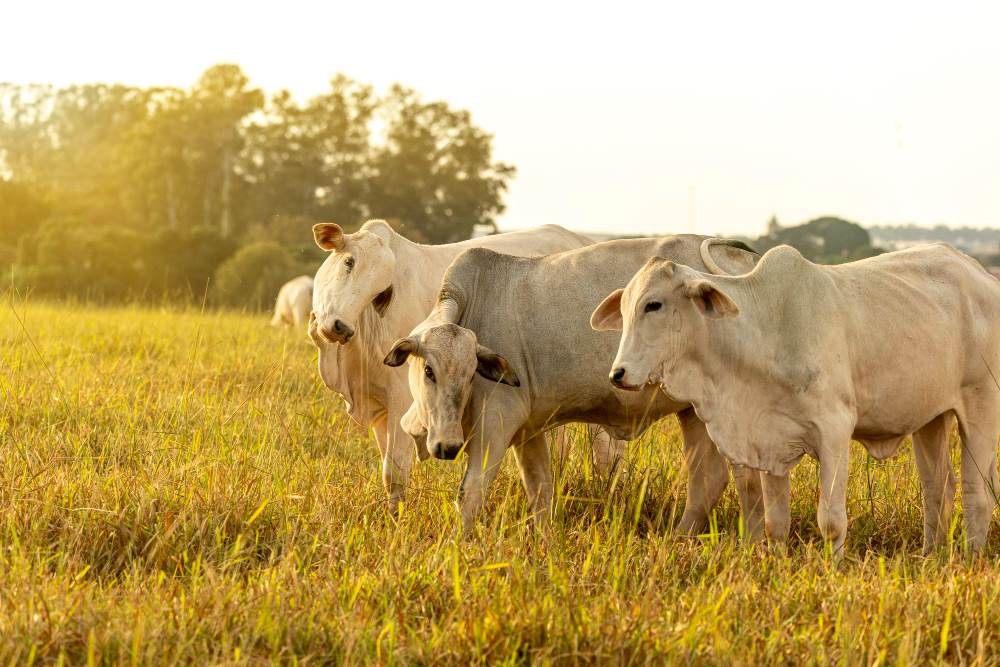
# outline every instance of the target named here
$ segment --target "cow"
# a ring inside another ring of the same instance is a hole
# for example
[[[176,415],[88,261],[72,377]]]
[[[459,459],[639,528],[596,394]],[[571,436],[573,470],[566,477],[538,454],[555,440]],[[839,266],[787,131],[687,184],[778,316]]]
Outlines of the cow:
[[[589,326],[588,314],[610,289],[625,284],[650,256],[663,255],[701,267],[718,267],[711,247],[728,272],[749,271],[758,255],[741,243],[681,234],[669,237],[609,241],[540,258],[513,257],[482,248],[468,250],[458,256],[446,272],[434,311],[405,338],[395,343],[384,361],[395,368],[408,360],[408,380],[414,401],[402,424],[413,436],[425,436],[430,454],[439,459],[454,459],[465,448],[469,458],[457,502],[465,534],[471,532],[507,449],[512,447],[537,527],[547,526],[553,491],[551,471],[541,433],[554,424],[584,422],[606,426],[617,439],[637,438],[652,422],[677,412],[684,437],[689,474],[687,503],[679,528],[691,534],[702,530],[715,503],[729,482],[729,471],[690,405],[668,399],[654,388],[634,394],[611,388],[604,377],[617,348],[618,335],[594,335]],[[734,472],[749,535],[760,535],[762,523],[759,480],[737,468]]]
[[[1000,284],[972,259],[943,243],[834,266],[818,266],[787,245],[770,250],[749,274],[731,277],[709,275],[664,258],[650,259],[623,289],[611,293],[592,315],[595,330],[624,330],[610,376],[612,385],[645,393],[652,382],[673,400],[691,403],[723,455],[731,462],[762,471],[768,535],[784,541],[789,529],[789,470],[806,454],[819,460],[820,494],[817,515],[820,532],[836,554],[841,554],[847,530],[846,493],[850,439],[859,440],[876,459],[894,455],[903,439],[911,434],[923,494],[924,552],[931,552],[948,534],[956,484],[948,453],[949,432],[956,418],[962,441],[962,492],[968,545],[975,551],[985,544],[997,490],[997,447],[1000,419]]]
[[[274,327],[292,325],[297,329],[303,328],[308,321],[312,306],[313,278],[307,275],[302,275],[287,282],[280,288],[276,300],[273,317],[270,323]]]
[[[315,243],[329,254],[316,274],[308,334],[318,349],[319,374],[327,387],[343,396],[349,417],[362,428],[372,428],[382,459],[382,475],[393,513],[403,498],[412,465],[414,444],[398,423],[412,403],[405,375],[380,363],[394,341],[407,333],[431,310],[444,271],[457,254],[471,247],[490,247],[502,252],[536,255],[585,246],[594,241],[555,225],[483,237],[459,243],[433,246],[414,243],[393,230],[384,220],[370,220],[353,234],[345,234],[340,226],[329,222],[313,226]],[[610,467],[622,445],[611,442],[605,433],[594,434],[595,457],[599,465]],[[417,455],[426,459],[426,450],[418,440]]]

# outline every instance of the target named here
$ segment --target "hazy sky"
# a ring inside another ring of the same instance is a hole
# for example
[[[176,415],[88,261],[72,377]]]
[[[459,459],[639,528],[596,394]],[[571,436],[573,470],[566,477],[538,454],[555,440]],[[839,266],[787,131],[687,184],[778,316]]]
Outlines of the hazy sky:
[[[1000,227],[1000,3],[885,1],[811,3],[806,1],[642,3],[444,2],[224,2],[216,0],[153,2],[8,2],[0,31],[0,81],[68,83],[98,81],[188,86],[211,64],[236,61],[264,89],[288,88],[302,98],[323,89],[337,71],[383,88],[395,80],[472,111],[475,122],[495,134],[496,156],[518,166],[501,228],[556,222],[579,230],[660,233],[695,231],[757,234],[772,213],[788,224],[831,212],[866,224],[916,222]]]

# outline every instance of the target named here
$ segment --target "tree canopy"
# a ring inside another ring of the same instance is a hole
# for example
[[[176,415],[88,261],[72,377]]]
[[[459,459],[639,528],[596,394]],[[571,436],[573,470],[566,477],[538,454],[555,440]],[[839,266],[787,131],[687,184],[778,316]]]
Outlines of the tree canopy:
[[[313,221],[335,221],[349,229],[372,217],[387,218],[418,240],[441,243],[470,237],[474,225],[494,225],[515,168],[492,158],[492,136],[474,124],[470,114],[441,102],[424,100],[416,91],[397,84],[381,95],[368,85],[341,75],[333,76],[326,91],[301,103],[283,89],[268,95],[255,87],[238,65],[222,64],[209,68],[190,88],[144,88],[100,83],[65,87],[0,83],[0,263],[17,262],[16,272],[33,287],[60,284],[60,266],[42,267],[40,261],[58,262],[44,251],[60,231],[90,248],[114,249],[113,238],[120,242],[119,270],[87,286],[125,281],[110,292],[142,292],[163,287],[193,290],[242,244],[275,240],[288,248],[299,264],[319,259],[309,249]],[[154,247],[167,241],[190,251],[173,252]],[[191,243],[206,246],[205,252],[192,251]]]

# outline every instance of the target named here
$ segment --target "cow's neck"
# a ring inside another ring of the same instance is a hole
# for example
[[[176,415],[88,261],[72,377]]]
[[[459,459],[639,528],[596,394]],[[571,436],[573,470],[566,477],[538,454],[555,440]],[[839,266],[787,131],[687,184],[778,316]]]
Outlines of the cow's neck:
[[[366,307],[362,317],[362,326],[370,326],[373,350],[384,354],[398,338],[406,336],[432,308],[447,261],[436,260],[435,255],[440,254],[441,248],[415,243],[392,231],[388,240],[390,249],[395,257],[395,265],[391,281],[392,297],[380,316],[373,304]]]
[[[782,304],[762,299],[755,285],[734,285],[730,282],[726,291],[741,307],[739,318],[708,323],[700,343],[691,354],[681,355],[670,368],[665,368],[662,383],[665,393],[691,403],[721,453],[732,462],[785,475],[788,463],[797,457],[786,445],[798,438],[801,431],[800,416],[796,407],[782,402],[782,397],[792,395],[808,374],[806,361],[773,332],[773,322],[781,316]]]

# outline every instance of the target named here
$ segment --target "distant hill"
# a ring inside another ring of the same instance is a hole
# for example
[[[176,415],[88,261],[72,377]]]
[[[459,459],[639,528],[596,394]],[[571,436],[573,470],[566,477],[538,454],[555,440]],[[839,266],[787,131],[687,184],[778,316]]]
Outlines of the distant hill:
[[[874,245],[870,233],[859,224],[831,216],[824,216],[796,226],[782,226],[774,216],[769,221],[766,234],[749,242],[759,251],[763,252],[782,244],[791,245],[800,251],[806,258],[819,263],[833,264],[851,261],[880,254],[885,250]]]

